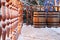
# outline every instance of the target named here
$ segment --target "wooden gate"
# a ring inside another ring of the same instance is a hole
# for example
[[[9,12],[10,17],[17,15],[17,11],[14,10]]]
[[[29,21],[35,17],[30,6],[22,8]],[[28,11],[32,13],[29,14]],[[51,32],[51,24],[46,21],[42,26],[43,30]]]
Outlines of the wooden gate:
[[[23,16],[22,15],[23,11],[23,7],[21,2],[16,0],[5,0],[7,1],[2,0],[1,3],[1,11],[0,15],[1,13],[0,19],[1,17],[0,21],[2,25],[1,29],[0,30],[2,29],[1,33],[2,32],[2,34],[1,34],[0,35],[2,35],[2,38],[0,36],[0,40],[3,39],[1,40],[7,40],[7,38],[11,40],[17,40],[18,36],[21,32],[21,30],[23,23],[22,25],[23,21]]]

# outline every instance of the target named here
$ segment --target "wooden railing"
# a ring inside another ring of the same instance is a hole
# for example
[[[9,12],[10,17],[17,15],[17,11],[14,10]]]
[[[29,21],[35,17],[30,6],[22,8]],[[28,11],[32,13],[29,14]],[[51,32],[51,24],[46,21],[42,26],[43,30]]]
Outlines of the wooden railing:
[[[10,40],[17,40],[18,36],[21,32],[21,28],[23,24],[22,25],[23,21],[22,19],[24,19],[22,17],[24,16],[21,15],[23,13],[19,12],[18,8],[19,10],[19,8],[14,5],[11,4],[10,3],[8,7],[7,5],[6,7],[5,2],[1,2],[1,11],[0,15],[1,13],[0,17],[1,19],[0,20],[2,27],[0,27],[1,32],[0,30],[1,34],[0,32],[0,40],[1,40],[1,36],[2,36],[2,40],[7,40],[6,37],[9,39],[10,37]],[[21,14],[20,14],[20,13],[21,13]]]
[[[39,10],[40,11],[45,11],[45,7],[43,6],[39,6],[41,5],[37,6],[32,6],[33,10],[35,11]],[[52,6],[52,10],[55,11],[60,11],[60,6]],[[48,6],[48,10],[50,10],[50,6]]]

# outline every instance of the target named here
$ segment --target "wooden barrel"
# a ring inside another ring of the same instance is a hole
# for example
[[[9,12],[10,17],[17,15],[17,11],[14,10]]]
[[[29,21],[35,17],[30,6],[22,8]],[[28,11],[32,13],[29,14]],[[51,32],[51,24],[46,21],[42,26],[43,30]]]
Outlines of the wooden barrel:
[[[59,16],[59,12],[49,12],[48,15],[48,26],[55,27],[59,26],[59,19],[60,21]]]
[[[38,27],[36,28],[40,27],[44,27],[46,24],[46,17],[45,12],[34,12],[33,17],[33,23],[34,27]]]
[[[46,27],[44,26],[51,27],[59,27],[60,25],[59,26],[60,22],[60,13],[56,11],[57,12],[47,12],[49,13],[43,12],[34,12],[33,15],[33,25],[36,25],[33,27]]]

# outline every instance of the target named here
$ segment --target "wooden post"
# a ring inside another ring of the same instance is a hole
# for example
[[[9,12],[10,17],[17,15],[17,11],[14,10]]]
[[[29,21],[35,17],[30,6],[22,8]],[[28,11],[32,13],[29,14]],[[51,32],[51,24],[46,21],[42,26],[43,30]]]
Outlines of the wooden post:
[[[27,5],[26,10],[26,19],[27,19],[26,23],[28,26],[28,9],[29,7]]]
[[[0,12],[0,40],[1,40],[2,30],[2,26],[1,22],[2,16]]]
[[[6,34],[8,39],[9,37],[10,28],[9,24],[10,24],[9,20],[10,18],[9,9],[7,5],[9,1],[10,0],[6,0]]]
[[[5,40],[6,38],[6,30],[5,25],[6,27],[5,21],[6,17],[5,12],[5,0],[1,0],[1,7],[2,19],[2,40]]]
[[[21,29],[23,24],[22,25],[23,21],[23,6],[22,2],[19,2],[18,6],[18,10],[19,14],[17,14],[21,17],[18,17],[18,34],[21,33]],[[17,3],[18,3],[18,2],[17,1]]]
[[[30,10],[31,14],[30,12],[31,16],[31,20],[30,21],[32,26],[33,22],[33,14],[32,16],[33,12],[32,5],[30,6]]]

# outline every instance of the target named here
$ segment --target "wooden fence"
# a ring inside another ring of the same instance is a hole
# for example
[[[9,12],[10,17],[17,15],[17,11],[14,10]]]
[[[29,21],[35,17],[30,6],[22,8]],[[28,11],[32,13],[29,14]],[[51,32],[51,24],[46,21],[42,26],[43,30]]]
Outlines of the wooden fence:
[[[43,6],[31,6],[30,10],[31,8],[30,13],[30,14],[29,16],[29,12],[27,9],[27,25],[29,22],[28,23],[29,19],[28,21],[30,15],[30,23],[33,23],[31,24],[35,25],[35,27],[44,27],[42,28],[46,27],[50,27],[48,28],[53,27],[60,27],[60,6],[52,6],[52,11],[49,10],[50,7],[48,5],[48,14],[45,10],[45,7]],[[28,9],[28,7],[26,8]]]
[[[22,23],[23,23],[23,20],[22,19],[23,19],[22,12],[21,11],[23,11],[23,10],[20,11],[19,9],[22,8],[21,7],[20,8],[13,4],[10,4],[8,2],[3,2],[3,1],[1,2],[1,13],[0,13],[1,14],[0,17],[1,19],[0,20],[2,26],[0,29],[1,30],[1,34],[0,34],[0,40],[2,39],[2,40],[7,40],[7,38],[11,40],[17,40],[18,37],[21,32],[21,29],[23,24]],[[21,4],[20,6],[23,5]],[[7,4],[6,3],[7,3]],[[6,4],[6,5],[5,4]],[[18,6],[19,6],[19,5]],[[2,37],[1,37],[2,36]]]

